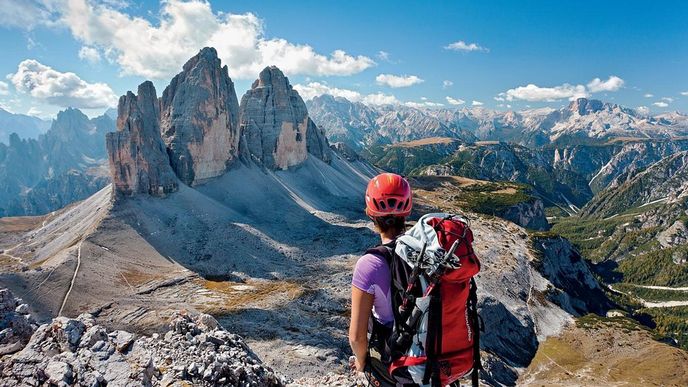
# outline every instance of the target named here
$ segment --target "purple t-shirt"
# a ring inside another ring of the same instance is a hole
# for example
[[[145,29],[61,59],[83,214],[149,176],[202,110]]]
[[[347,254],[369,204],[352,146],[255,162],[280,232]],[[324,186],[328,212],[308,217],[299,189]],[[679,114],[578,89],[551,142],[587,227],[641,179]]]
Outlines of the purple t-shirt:
[[[381,323],[386,325],[392,323],[394,320],[391,301],[391,276],[389,266],[384,258],[373,254],[366,254],[357,261],[353,274],[352,285],[361,290],[375,296],[372,311],[374,317]]]

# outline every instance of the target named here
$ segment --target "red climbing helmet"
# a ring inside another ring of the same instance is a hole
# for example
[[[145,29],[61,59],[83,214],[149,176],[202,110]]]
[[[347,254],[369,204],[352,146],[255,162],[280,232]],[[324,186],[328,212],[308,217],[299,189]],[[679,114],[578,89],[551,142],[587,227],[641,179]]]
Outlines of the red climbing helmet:
[[[410,215],[412,207],[412,192],[408,181],[399,175],[391,173],[382,173],[371,179],[367,187],[365,198],[367,215],[371,217],[381,217],[391,215],[405,217]]]

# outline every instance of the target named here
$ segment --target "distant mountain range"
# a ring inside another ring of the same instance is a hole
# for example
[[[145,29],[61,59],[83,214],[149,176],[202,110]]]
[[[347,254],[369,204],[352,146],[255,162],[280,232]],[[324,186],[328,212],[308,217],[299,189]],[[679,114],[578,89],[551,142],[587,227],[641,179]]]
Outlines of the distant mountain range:
[[[46,132],[49,128],[51,124],[50,121],[43,120],[39,118],[27,115],[12,113],[0,108],[0,143],[8,144],[11,133],[16,133],[19,138],[26,139],[32,138],[35,139],[41,134]]]
[[[616,104],[580,98],[559,109],[544,108],[519,111],[497,111],[480,107],[466,108],[419,108],[400,105],[388,105],[378,106],[349,101],[344,98],[323,95],[306,102],[315,124],[323,128],[331,142],[343,141],[353,148],[359,150],[371,145],[414,140],[430,137],[450,137],[467,141],[484,140],[513,142],[525,146],[534,147],[550,144],[566,145],[598,143],[614,138],[665,139],[688,136],[688,116],[676,112],[650,116]]]
[[[0,143],[0,216],[43,214],[63,207],[75,201],[86,198],[107,184],[109,180],[108,172],[105,168],[105,133],[114,130],[115,122],[110,116],[104,115],[91,119],[76,109],[68,109],[59,113],[48,131],[36,138],[22,139],[16,132],[10,135],[8,144]]]

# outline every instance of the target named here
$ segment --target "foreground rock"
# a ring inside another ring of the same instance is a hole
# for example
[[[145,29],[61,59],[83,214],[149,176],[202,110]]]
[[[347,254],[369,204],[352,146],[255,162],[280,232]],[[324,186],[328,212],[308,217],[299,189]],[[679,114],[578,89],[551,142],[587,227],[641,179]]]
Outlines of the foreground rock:
[[[246,346],[241,338],[224,330],[212,316],[202,314],[194,316],[179,313],[169,324],[170,330],[162,336],[140,337],[125,331],[108,332],[104,327],[97,325],[92,315],[84,314],[75,319],[56,317],[52,322],[39,327],[23,350],[0,360],[1,386],[33,385],[86,386],[175,386],[190,385],[273,386],[282,386],[284,381],[268,367],[264,366],[254,353]]]
[[[0,289],[0,356],[14,353],[22,349],[26,344],[37,327],[36,323],[29,314],[29,309],[28,305],[22,303],[22,300],[14,297],[12,293],[7,289]]]

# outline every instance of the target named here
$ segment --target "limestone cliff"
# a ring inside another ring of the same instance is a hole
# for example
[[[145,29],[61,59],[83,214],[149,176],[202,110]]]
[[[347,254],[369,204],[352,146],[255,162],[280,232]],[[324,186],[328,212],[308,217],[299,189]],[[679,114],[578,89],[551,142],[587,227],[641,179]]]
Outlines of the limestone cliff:
[[[171,165],[180,180],[189,185],[199,183],[206,179],[218,176],[224,173],[228,164],[237,157],[240,134],[238,128],[238,117],[239,107],[234,85],[228,74],[227,66],[221,67],[215,48],[207,48],[203,49],[183,66],[183,71],[174,77],[169,85],[164,91],[160,102],[161,106],[160,125],[162,136],[168,148]]]
[[[248,92],[242,98],[240,108],[240,125],[245,141],[243,155],[270,169],[284,169],[301,164],[310,153],[326,162],[331,159],[330,150],[323,132],[312,122],[302,99],[289,83],[287,77],[274,65],[263,70]]]
[[[178,182],[171,167],[165,145],[161,138],[159,122],[160,114],[160,107],[152,81],[147,81],[138,86],[138,96],[130,92],[120,98],[118,108],[117,131],[106,134],[106,143],[112,178],[117,193],[125,195],[132,195],[138,193],[147,193],[152,195],[161,196],[177,190]]]

